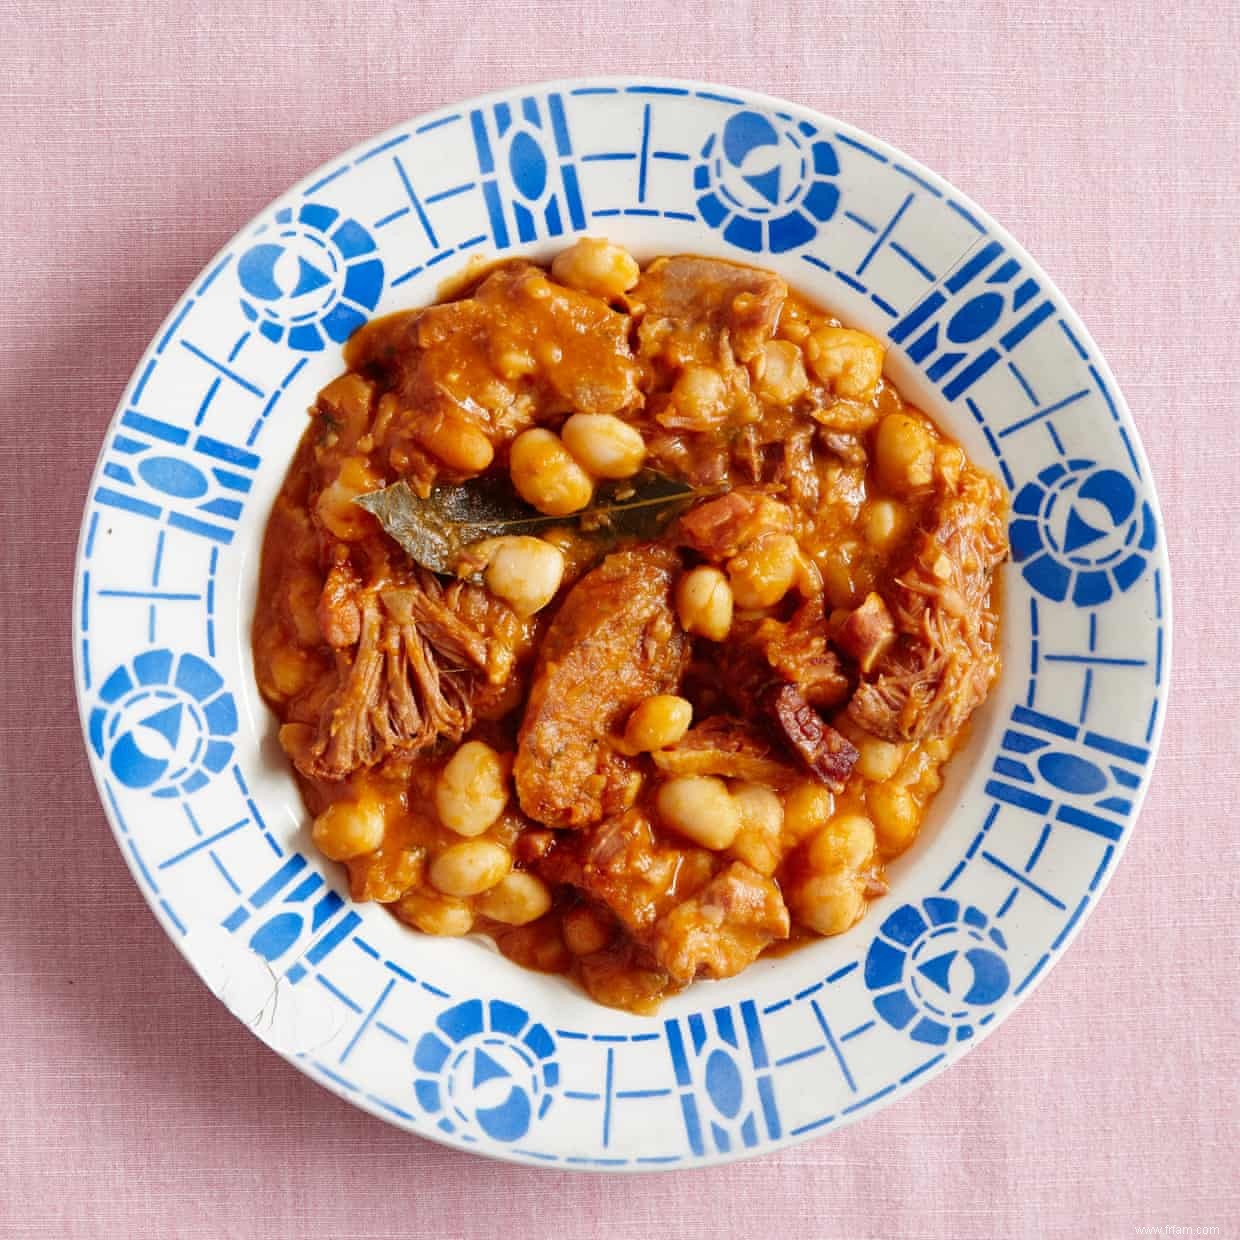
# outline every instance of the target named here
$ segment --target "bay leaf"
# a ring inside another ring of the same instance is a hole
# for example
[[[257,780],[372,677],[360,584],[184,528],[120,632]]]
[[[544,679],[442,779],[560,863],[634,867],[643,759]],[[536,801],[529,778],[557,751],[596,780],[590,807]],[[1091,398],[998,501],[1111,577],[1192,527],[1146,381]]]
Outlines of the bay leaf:
[[[544,515],[523,501],[505,477],[478,478],[464,484],[436,487],[424,500],[404,481],[358,497],[353,501],[376,516],[386,532],[419,564],[437,573],[451,573],[465,549],[485,539],[508,535],[536,535],[555,526],[576,526],[581,532],[605,545],[626,538],[654,538],[672,518],[701,496],[713,493],[649,469],[630,479],[600,483],[589,507],[564,517]]]

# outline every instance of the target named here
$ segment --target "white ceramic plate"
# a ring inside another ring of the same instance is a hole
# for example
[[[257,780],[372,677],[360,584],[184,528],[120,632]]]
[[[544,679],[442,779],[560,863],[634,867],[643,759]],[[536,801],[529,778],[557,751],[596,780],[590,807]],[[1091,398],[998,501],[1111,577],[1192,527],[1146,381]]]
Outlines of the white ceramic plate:
[[[161,924],[218,997],[278,1052],[333,1092],[410,1131],[479,1152],[537,1164],[616,1169],[704,1165],[775,1148],[863,1117],[947,1068],[1015,1008],[1065,948],[1100,895],[1130,836],[1157,746],[1167,688],[1170,631],[1168,563],[1150,471],[1118,386],[1077,316],[1029,256],[978,207],[929,170],[859,130],[787,102],[705,83],[621,78],[565,81],[501,92],[419,118],[353,150],[307,178],[242,230],[182,297],[139,365],[108,430],[86,507],[77,569],[74,623],[78,696],[93,768],[118,843]],[[263,527],[317,389],[341,369],[340,343],[370,316],[435,300],[438,284],[476,256],[553,254],[577,232],[609,235],[643,258],[676,251],[718,255],[767,265],[843,319],[888,341],[888,374],[1011,488],[1013,554],[1004,585],[1004,673],[911,851],[890,867],[892,890],[853,931],[672,998],[655,1019],[600,1008],[566,982],[517,969],[480,941],[422,938],[376,905],[350,905],[338,872],[310,846],[300,800],[253,679],[248,639]]]

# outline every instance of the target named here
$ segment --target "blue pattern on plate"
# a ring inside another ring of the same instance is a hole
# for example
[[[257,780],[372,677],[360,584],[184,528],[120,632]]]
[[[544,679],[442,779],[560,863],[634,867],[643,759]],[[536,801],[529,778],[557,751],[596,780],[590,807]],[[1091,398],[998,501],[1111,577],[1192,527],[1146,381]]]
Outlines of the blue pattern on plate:
[[[368,317],[378,303],[383,284],[384,269],[371,234],[355,220],[341,217],[339,210],[317,203],[305,203],[295,215],[290,207],[276,212],[271,228],[260,228],[255,235],[264,238],[250,245],[238,259],[237,276],[244,294],[240,304],[245,317],[257,323],[260,334],[274,342],[286,341],[290,348],[311,353],[322,350],[328,341],[343,343]]]
[[[121,785],[159,797],[188,795],[204,785],[230,762],[238,720],[234,700],[216,669],[192,653],[175,654],[169,649],[154,649],[136,656],[131,663],[117,666],[98,689],[99,704],[91,711],[87,727],[93,750]]]
[[[694,189],[702,191],[695,204],[703,221],[720,231],[724,240],[746,251],[780,253],[804,247],[816,237],[819,227],[835,214],[841,193],[835,181],[840,166],[833,147],[810,122],[793,123],[786,118],[748,109],[733,113],[703,145],[694,173]]]
[[[973,1037],[978,1019],[1009,990],[1011,978],[1005,958],[1006,942],[998,929],[989,928],[986,915],[974,907],[963,908],[954,898],[930,897],[919,905],[907,904],[887,915],[867,954],[864,976],[878,1014],[893,1028],[907,1030],[911,1039],[936,1046]]]
[[[503,1001],[471,999],[445,1010],[438,1017],[435,1030],[423,1034],[414,1050],[414,1067],[419,1072],[413,1090],[425,1114],[438,1117],[438,1127],[447,1134],[462,1129],[471,1135],[477,1130],[494,1140],[510,1143],[524,1138],[534,1121],[543,1117],[552,1103],[560,1069],[554,1055],[556,1043],[543,1025],[533,1021],[523,1008]]]
[[[173,934],[211,923],[260,959],[278,979],[329,1007],[341,1027],[334,1042],[296,1057],[311,1076],[418,1131],[527,1161],[598,1167],[659,1166],[758,1151],[850,1120],[949,1062],[1037,979],[1091,906],[1133,823],[1165,694],[1165,549],[1127,418],[1069,312],[1007,240],[941,183],[854,131],[741,94],[666,82],[612,81],[515,92],[428,117],[357,151],[284,199],[220,257],[179,305],[138,369],[105,445],[84,523],[76,628],[87,736],[109,813],[136,875]],[[236,705],[248,670],[216,636],[226,620],[217,594],[236,569],[238,529],[258,473],[275,478],[287,464],[261,448],[266,427],[305,408],[310,356],[331,351],[374,312],[432,296],[436,267],[570,233],[603,230],[634,217],[684,229],[688,249],[706,226],[740,258],[794,260],[850,320],[864,317],[977,430],[1014,495],[1011,537],[1021,579],[1009,583],[1007,624],[1028,643],[1025,690],[1001,727],[957,855],[932,889],[893,907],[881,901],[846,941],[856,957],[808,980],[793,956],[781,966],[799,988],[720,1004],[704,986],[658,1023],[598,1011],[587,1028],[556,1028],[531,1005],[476,992],[470,976],[433,963],[422,977],[370,941],[383,911],[350,906],[334,872],[281,827]]]
[[[1143,574],[1158,537],[1150,504],[1139,500],[1133,481],[1118,469],[1098,467],[1092,460],[1072,460],[1043,469],[1035,479],[1025,484],[1014,498],[1010,535],[1014,560],[1024,564],[1022,574],[1038,593],[1056,602],[1069,598],[1076,606],[1089,607],[1107,602],[1116,591],[1128,591]]]

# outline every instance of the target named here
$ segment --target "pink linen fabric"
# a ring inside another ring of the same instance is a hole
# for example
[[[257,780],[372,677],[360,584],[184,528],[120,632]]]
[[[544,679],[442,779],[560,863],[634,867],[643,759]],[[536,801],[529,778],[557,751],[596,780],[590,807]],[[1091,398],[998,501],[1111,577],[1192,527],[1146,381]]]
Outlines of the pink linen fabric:
[[[1240,9],[1233,3],[928,3],[558,2],[347,4],[295,0],[212,3],[0,0],[0,462],[0,1236],[17,1238],[544,1237],[1046,1238],[1240,1234],[1240,1004],[1237,999],[1240,642],[1234,562],[1240,529],[1239,338]],[[324,1093],[253,1039],[198,983],[149,915],[109,835],[85,761],[74,707],[69,656],[71,568],[83,495],[102,435],[129,371],[175,297],[238,226],[300,176],[346,147],[420,111],[498,86],[566,74],[611,71],[694,75],[783,95],[845,118],[906,149],[989,208],[1049,270],[1095,334],[1131,402],[1159,484],[1173,559],[1175,630],[1171,711],[1153,788],[1127,858],[1074,948],[1018,1013],[960,1066],[874,1119],[787,1151],[719,1170],[612,1179],[515,1168],[457,1154],[390,1128]]]

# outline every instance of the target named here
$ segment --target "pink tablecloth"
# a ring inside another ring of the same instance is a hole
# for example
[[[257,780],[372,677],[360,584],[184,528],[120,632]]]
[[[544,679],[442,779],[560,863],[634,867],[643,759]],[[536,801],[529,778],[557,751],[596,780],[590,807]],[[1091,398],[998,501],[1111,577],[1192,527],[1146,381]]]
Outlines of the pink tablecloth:
[[[0,1],[0,389],[6,430],[0,442],[0,642],[0,1234],[17,1237],[655,1237],[1028,1237],[1240,1234],[1237,948],[1240,651],[1234,547],[1240,521],[1238,104],[1240,12],[1233,3],[961,3],[600,3],[429,4],[36,2]],[[238,225],[300,176],[351,143],[431,106],[520,80],[615,69],[699,75],[784,95],[844,117],[905,148],[990,208],[1044,263],[1088,322],[1127,391],[1160,484],[1175,568],[1174,694],[1163,752],[1140,828],[1107,896],[1065,960],[1010,1023],[956,1069],[877,1118],[790,1151],[721,1170],[624,1179],[526,1171],[466,1157],[404,1135],[332,1098],[265,1050],[197,982],[148,914],[109,836],[82,753],[68,667],[70,570],[83,492],[102,434],[128,372],[175,296]]]

